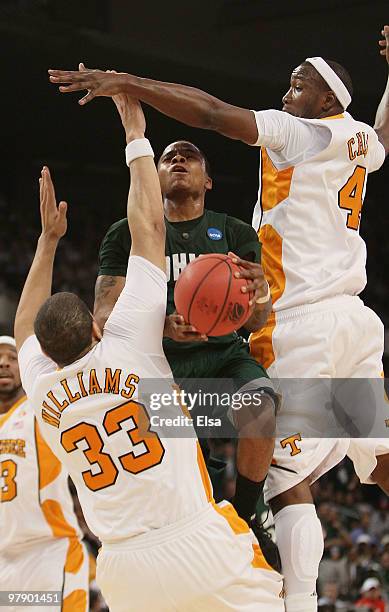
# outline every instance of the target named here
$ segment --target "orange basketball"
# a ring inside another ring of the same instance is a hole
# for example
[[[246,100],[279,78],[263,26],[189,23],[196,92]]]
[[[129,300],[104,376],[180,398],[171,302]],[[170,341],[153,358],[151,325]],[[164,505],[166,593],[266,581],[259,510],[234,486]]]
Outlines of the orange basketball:
[[[185,321],[195,327],[200,333],[212,336],[219,336],[228,334],[240,328],[246,321],[252,312],[248,302],[252,297],[252,293],[242,293],[241,288],[247,285],[247,280],[235,278],[234,273],[240,270],[239,266],[233,263],[229,256],[221,254],[207,254],[199,257],[186,266],[176,282],[174,294],[174,299],[177,312],[184,317]]]

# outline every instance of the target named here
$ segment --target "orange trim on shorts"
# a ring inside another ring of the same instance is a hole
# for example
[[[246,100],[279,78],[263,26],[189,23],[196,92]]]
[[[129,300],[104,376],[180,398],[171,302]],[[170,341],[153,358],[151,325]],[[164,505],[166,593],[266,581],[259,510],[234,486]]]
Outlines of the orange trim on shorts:
[[[54,537],[63,538],[68,538],[69,542],[65,565],[65,571],[71,573],[76,574],[80,569],[84,560],[84,550],[78,538],[76,530],[67,522],[63,513],[61,505],[58,501],[50,499],[43,501],[41,506],[44,516],[52,531]]]
[[[250,352],[254,359],[266,369],[270,367],[275,360],[275,356],[272,338],[276,323],[275,318],[275,314],[271,313],[268,320],[267,325],[258,331],[251,334],[250,339]]]
[[[72,537],[74,538],[69,538],[69,545],[65,565],[65,572],[75,574],[77,574],[81,567],[84,561],[84,551],[82,545],[77,537]]]
[[[225,519],[226,519],[234,533],[237,535],[242,534],[249,533],[250,529],[246,521],[241,518],[237,513],[233,505],[229,503],[227,503],[222,506],[215,504],[214,505],[215,510]]]
[[[24,395],[16,401],[10,408],[7,412],[0,416],[0,427],[2,427],[5,423],[11,416],[22,403],[27,400],[27,397],[28,396]]]
[[[81,589],[78,589],[73,591],[63,599],[62,608],[61,607],[62,612],[87,612],[87,594],[85,590]]]
[[[197,461],[200,473],[201,478],[208,502],[215,503],[214,501],[212,487],[208,472],[206,468],[202,451],[200,445],[198,441],[196,441],[197,449]]]
[[[248,525],[237,513],[234,507],[229,502],[221,506],[214,504],[215,509],[228,523],[235,534],[238,535],[250,533],[250,529]],[[267,562],[258,543],[252,543],[253,553],[253,558],[251,562],[252,567],[274,571],[272,567]]]
[[[271,571],[275,571],[273,569],[267,562],[259,545],[254,543],[252,546],[253,548],[254,553],[254,557],[251,564],[255,568],[266,569]]]

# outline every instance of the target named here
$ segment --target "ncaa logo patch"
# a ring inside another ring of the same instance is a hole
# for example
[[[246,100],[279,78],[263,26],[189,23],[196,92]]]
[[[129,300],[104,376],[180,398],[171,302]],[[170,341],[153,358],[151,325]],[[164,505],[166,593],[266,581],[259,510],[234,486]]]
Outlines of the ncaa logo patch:
[[[213,240],[217,241],[222,239],[223,235],[220,229],[211,227],[207,229],[207,234],[210,239]]]

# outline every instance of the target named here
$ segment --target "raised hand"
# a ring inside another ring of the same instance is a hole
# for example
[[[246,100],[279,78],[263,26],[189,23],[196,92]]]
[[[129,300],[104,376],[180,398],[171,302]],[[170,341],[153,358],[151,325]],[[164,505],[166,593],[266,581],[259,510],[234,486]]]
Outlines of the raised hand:
[[[112,97],[120,116],[126,135],[126,139],[127,143],[136,138],[143,138],[145,133],[146,125],[144,114],[140,102],[127,94],[117,94]]]
[[[93,99],[100,96],[111,97],[118,94],[126,92],[126,73],[119,73],[111,71],[94,70],[86,68],[82,62],[79,66],[79,71],[69,71],[48,69],[50,81],[60,85],[59,89],[61,93],[68,93],[77,91],[88,90],[87,94],[79,100],[79,105],[85,105]]]
[[[40,191],[40,208],[42,228],[42,235],[53,240],[58,241],[66,233],[67,227],[67,220],[66,216],[67,210],[67,202],[61,201],[57,207],[54,187],[48,167],[44,166],[41,172],[41,178],[39,179]]]
[[[381,55],[386,57],[386,60],[389,65],[389,25],[385,25],[381,31],[381,33],[383,37],[384,38],[378,42],[379,46],[381,47],[380,52]]]

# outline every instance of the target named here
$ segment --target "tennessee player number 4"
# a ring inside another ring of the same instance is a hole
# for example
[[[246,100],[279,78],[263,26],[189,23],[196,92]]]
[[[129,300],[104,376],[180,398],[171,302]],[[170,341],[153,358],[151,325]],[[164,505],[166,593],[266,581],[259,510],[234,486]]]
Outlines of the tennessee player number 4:
[[[364,190],[366,175],[366,168],[357,165],[354,171],[338,194],[338,204],[341,209],[349,210],[346,224],[348,228],[352,229],[357,231],[359,229]]]

